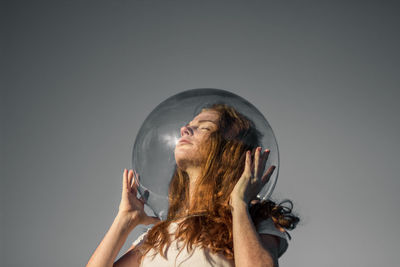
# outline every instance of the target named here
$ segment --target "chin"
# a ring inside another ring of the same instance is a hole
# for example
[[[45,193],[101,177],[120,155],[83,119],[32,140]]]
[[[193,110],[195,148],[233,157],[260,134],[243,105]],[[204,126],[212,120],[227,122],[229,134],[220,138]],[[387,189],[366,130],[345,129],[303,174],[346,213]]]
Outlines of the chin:
[[[200,164],[201,159],[200,159],[195,156],[199,156],[196,154],[194,155],[185,151],[175,151],[175,161],[178,168],[184,171],[186,170],[188,166],[199,166]]]
[[[175,160],[176,162],[177,168],[178,168],[183,171],[186,171],[188,165],[188,161],[184,160],[180,159],[182,160]]]
[[[184,170],[186,169],[187,162],[188,162],[186,153],[177,149],[176,149],[174,154],[175,158],[176,165],[177,165],[179,169]]]

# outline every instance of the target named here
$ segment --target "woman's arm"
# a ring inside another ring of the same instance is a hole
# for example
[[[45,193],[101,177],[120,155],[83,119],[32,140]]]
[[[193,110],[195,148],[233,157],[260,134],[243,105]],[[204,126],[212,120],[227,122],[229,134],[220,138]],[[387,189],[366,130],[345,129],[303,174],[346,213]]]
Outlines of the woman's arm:
[[[129,234],[137,225],[142,224],[148,225],[153,224],[160,220],[156,217],[152,217],[147,215],[144,210],[144,206],[145,200],[142,198],[138,199],[137,194],[138,176],[135,171],[135,179],[133,170],[129,171],[125,169],[123,175],[122,195],[118,213],[113,223],[103,239],[89,260],[86,266],[89,267],[106,267],[113,266],[114,261],[127,238]]]
[[[255,198],[257,194],[269,179],[276,167],[272,165],[264,175],[263,173],[270,150],[266,149],[261,157],[261,147],[257,147],[254,156],[254,165],[250,151],[246,151],[245,168],[242,175],[235,186],[230,196],[230,204],[232,209],[233,231],[233,240],[235,265],[240,267],[247,266],[265,266],[270,267],[277,266],[277,242],[271,242],[271,238],[264,237],[262,239],[258,234],[252,221],[248,209],[248,205],[251,200]]]
[[[113,223],[103,239],[91,257],[86,267],[99,266],[113,266],[114,261],[125,242],[130,232],[135,228],[137,224],[131,221],[129,217],[124,215],[125,214],[118,213]]]
[[[122,256],[114,263],[113,267],[139,267],[143,256],[142,252],[140,251],[140,247],[143,245],[140,243],[136,245],[132,245],[123,256]]]
[[[278,262],[277,255],[278,241],[273,237],[269,235],[264,235],[260,236],[256,231],[255,227],[251,219],[246,203],[237,201],[238,202],[232,202],[233,235],[234,256],[235,260],[235,266],[245,267],[246,266],[259,266],[278,267]]]

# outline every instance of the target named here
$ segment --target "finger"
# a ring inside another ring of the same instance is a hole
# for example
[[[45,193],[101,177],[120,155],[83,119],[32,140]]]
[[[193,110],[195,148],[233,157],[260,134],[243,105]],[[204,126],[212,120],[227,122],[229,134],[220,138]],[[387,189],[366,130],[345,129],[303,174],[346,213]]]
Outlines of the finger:
[[[251,163],[250,167],[251,177],[254,177],[255,160],[255,157],[256,149],[252,150],[254,151],[251,151],[250,155]]]
[[[131,170],[129,170],[128,175],[128,181],[129,189],[131,192],[132,187],[133,175],[133,171]]]
[[[131,169],[130,174],[130,192],[132,192],[132,193],[136,198],[137,193],[136,176],[136,174],[133,169],[132,171]]]
[[[129,170],[128,173],[128,179],[129,189],[132,185],[133,171],[131,170]]]
[[[126,186],[127,192],[129,192],[130,194],[131,190],[131,171],[128,169],[127,168],[126,175]]]
[[[138,199],[144,206],[146,204],[145,199],[144,201],[143,197],[141,197]]]
[[[123,187],[122,185],[123,192],[129,190],[128,185],[127,170],[128,169],[124,168],[123,175]]]
[[[146,222],[144,224],[146,225],[151,224],[155,224],[161,221],[158,217],[152,216],[148,216]]]
[[[137,174],[135,170],[133,170],[133,179],[132,186],[136,186],[137,188],[138,184],[137,179]]]
[[[259,177],[259,167],[260,157],[260,153],[261,147],[257,147],[255,151],[254,160],[254,174],[256,175],[254,175],[257,180]]]
[[[262,178],[262,185],[265,185],[269,180],[272,174],[276,167],[277,166],[272,165],[267,171]]]
[[[249,149],[246,153],[245,166],[244,173],[249,174],[247,175],[251,176],[251,153]]]
[[[134,178],[135,178],[134,182],[136,190],[139,188],[140,183],[139,180],[140,182],[140,177],[138,173],[134,170],[134,174],[135,174]]]
[[[269,157],[270,151],[270,149],[266,149],[265,151],[266,153],[265,157],[265,161],[267,161]]]
[[[136,171],[135,169],[134,171],[136,178],[137,185],[139,185],[140,180],[140,176]]]
[[[261,176],[264,171],[266,164],[270,151],[269,149],[265,149],[260,160],[260,165],[261,165],[259,170],[259,174],[257,175]]]
[[[251,200],[250,204],[251,202],[251,205],[254,205],[260,202],[260,200],[258,199],[255,199]]]

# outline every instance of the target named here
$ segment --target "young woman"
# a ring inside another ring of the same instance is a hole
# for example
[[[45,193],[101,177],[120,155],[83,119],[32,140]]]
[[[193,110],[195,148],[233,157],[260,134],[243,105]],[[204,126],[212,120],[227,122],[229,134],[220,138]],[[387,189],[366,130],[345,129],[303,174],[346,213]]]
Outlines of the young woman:
[[[256,200],[256,195],[269,179],[276,166],[271,166],[264,172],[269,150],[262,151],[259,145],[260,134],[251,121],[231,107],[224,104],[216,104],[202,110],[193,120],[181,129],[181,137],[175,148],[176,168],[169,189],[169,207],[167,219],[163,222],[144,213],[145,199],[137,199],[137,174],[132,170],[124,170],[122,196],[118,214],[109,230],[88,262],[87,266],[242,266],[278,266],[278,258],[287,250],[287,230],[293,230],[300,219],[291,213],[291,208],[269,201],[260,202]],[[122,257],[114,262],[129,233],[139,224],[156,224],[148,232],[139,237]]]

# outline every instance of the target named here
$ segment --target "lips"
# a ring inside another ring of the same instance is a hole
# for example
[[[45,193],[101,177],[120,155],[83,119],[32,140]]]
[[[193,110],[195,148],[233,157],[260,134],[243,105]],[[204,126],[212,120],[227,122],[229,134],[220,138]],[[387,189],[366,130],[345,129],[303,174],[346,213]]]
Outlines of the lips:
[[[188,140],[186,139],[181,139],[180,138],[179,143],[187,143],[191,144],[192,143]]]

